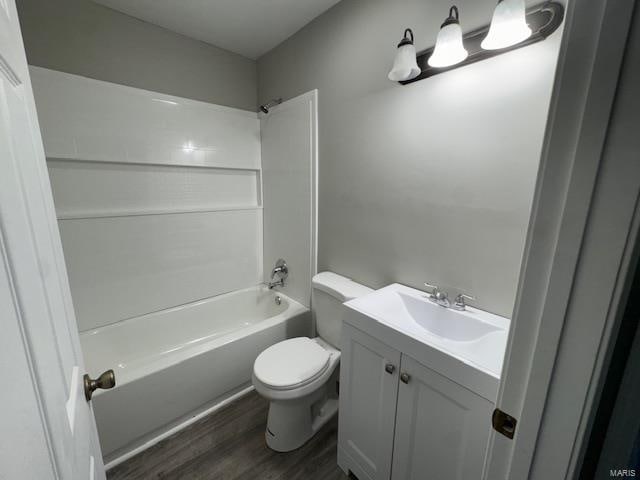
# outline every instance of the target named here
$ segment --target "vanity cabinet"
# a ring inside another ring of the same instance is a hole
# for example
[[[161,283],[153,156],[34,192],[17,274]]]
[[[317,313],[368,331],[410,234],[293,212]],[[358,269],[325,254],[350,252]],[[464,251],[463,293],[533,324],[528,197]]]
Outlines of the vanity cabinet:
[[[470,480],[481,478],[485,452],[490,430],[492,402],[425,366],[409,356],[347,323],[343,325],[340,392],[338,462],[345,472],[351,471],[360,480],[439,480],[443,479]]]
[[[406,355],[401,356],[401,375],[406,374],[407,383],[400,381],[398,391],[392,473],[391,480],[429,480],[449,479],[472,480],[481,478],[485,452],[490,430],[490,421],[493,405],[489,401],[428,368]]]
[[[340,381],[339,429],[339,442],[338,463],[345,471],[350,470],[361,480],[389,479],[391,472],[399,370],[401,358],[401,353],[348,324],[343,324]]]

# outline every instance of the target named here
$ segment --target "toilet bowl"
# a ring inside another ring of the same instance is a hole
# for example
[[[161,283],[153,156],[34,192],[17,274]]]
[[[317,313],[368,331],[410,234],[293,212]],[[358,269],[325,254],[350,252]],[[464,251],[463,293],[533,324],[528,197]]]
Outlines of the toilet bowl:
[[[317,338],[297,337],[274,344],[258,355],[254,364],[252,382],[257,392],[270,401],[265,439],[271,449],[281,452],[291,451],[303,445],[328,421],[334,416],[338,408],[338,389],[340,352],[339,347],[344,309],[342,303],[373,291],[345,277],[329,272],[324,272],[312,277],[312,309],[316,322]]]

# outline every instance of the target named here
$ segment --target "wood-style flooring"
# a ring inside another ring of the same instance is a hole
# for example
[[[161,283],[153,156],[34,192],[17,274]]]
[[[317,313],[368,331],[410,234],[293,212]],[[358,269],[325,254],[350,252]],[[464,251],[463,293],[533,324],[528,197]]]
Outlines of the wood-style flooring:
[[[347,480],[348,478],[336,465],[337,427],[337,417],[331,421],[306,444],[295,452],[277,453],[267,448],[264,437],[268,407],[268,402],[253,392],[199,421],[112,469],[108,473],[108,480],[172,479],[189,480],[237,480]]]

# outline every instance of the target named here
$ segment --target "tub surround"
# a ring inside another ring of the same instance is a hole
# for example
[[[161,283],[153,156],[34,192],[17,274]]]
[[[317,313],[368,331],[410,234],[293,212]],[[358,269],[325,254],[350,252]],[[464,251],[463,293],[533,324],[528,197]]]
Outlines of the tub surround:
[[[101,81],[31,65],[30,70],[45,150],[47,158],[66,159],[134,164],[258,170],[261,166],[259,122],[256,113]]]
[[[262,212],[260,130],[258,114],[128,87],[31,66],[31,75],[74,302],[80,331],[95,329],[119,321],[255,285],[262,281]]]
[[[289,275],[285,286],[279,289],[309,308],[311,301],[311,278],[318,272],[315,248],[317,241],[317,119],[318,92],[314,90],[269,109],[269,114],[260,114],[260,123],[264,218],[264,273],[266,282],[278,257],[286,259],[290,267]]]

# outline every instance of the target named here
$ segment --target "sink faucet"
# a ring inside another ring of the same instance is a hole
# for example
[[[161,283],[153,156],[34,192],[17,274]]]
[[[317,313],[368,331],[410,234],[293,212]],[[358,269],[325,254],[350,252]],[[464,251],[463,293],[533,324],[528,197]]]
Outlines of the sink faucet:
[[[424,282],[425,287],[432,289],[432,290],[429,296],[429,300],[436,304],[445,308],[450,308],[450,302],[448,298],[448,294],[440,289],[438,286],[429,284]]]
[[[466,304],[465,300],[475,300],[475,297],[470,296],[462,293],[458,294],[455,299],[453,304],[449,301],[448,294],[441,290],[439,286],[426,283],[423,284],[427,287],[431,289],[428,299],[434,303],[445,308],[451,308],[460,311],[466,311]]]
[[[281,286],[284,287],[286,278],[288,277],[288,267],[284,259],[279,259],[276,263],[275,267],[271,270],[271,279],[272,281],[267,284],[268,288],[272,289],[277,286]],[[279,276],[278,280],[273,281],[276,276]]]

